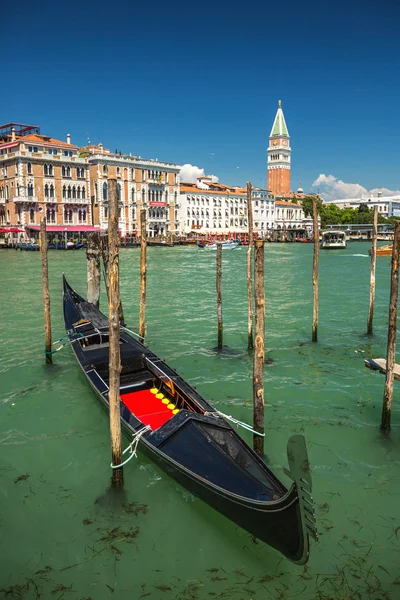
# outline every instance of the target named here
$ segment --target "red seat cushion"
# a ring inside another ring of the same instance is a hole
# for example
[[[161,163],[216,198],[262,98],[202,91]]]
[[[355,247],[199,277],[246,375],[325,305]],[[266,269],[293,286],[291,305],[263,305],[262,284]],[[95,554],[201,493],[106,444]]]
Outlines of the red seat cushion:
[[[166,404],[163,404],[161,399],[157,398],[155,394],[151,393],[149,389],[132,392],[120,395],[124,405],[144,424],[150,426],[153,431],[159,428],[173,416],[172,410],[168,409]]]

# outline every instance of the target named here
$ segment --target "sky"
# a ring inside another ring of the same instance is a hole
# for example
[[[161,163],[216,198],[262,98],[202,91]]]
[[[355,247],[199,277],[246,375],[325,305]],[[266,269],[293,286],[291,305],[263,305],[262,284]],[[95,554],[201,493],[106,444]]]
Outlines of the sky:
[[[64,140],[70,132],[72,144],[102,143],[111,150],[193,166],[184,172],[213,174],[224,184],[266,186],[266,147],[280,98],[291,139],[292,155],[291,190],[319,191],[330,200],[384,188],[387,192],[400,190],[400,80],[399,73],[400,45],[398,31],[400,5],[394,0],[375,2],[363,0],[260,2],[167,2],[137,3],[132,1],[85,3],[25,2],[7,3],[2,10],[2,92],[0,96],[0,120],[39,125],[42,133]]]

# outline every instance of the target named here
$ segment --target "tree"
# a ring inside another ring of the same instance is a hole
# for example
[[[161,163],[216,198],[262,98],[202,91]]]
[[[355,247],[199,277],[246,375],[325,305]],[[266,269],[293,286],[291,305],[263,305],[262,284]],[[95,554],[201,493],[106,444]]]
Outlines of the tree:
[[[306,217],[312,217],[313,213],[313,200],[316,199],[317,201],[317,208],[318,214],[321,214],[322,206],[323,208],[323,203],[321,199],[317,196],[305,196],[302,201],[303,210]]]

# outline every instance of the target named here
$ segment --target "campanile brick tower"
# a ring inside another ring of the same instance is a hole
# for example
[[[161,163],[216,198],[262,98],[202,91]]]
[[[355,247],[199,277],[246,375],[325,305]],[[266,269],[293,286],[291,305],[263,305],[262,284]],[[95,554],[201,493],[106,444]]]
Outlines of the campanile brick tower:
[[[291,152],[290,143],[290,139],[285,120],[281,105],[281,100],[279,100],[277,113],[272,127],[269,139],[268,156],[268,190],[277,196],[288,196],[290,193],[290,158]]]

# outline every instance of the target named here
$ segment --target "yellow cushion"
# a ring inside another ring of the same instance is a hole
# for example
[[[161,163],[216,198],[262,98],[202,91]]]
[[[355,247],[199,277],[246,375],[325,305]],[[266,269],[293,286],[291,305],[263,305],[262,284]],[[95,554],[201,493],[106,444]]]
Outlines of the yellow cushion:
[[[156,394],[160,391],[156,388],[151,388],[150,391],[152,394]]]
[[[171,410],[174,410],[176,408],[175,405],[171,403],[172,404],[168,404],[167,408]]]
[[[178,413],[179,411],[179,409],[175,409],[172,411],[174,415]]]
[[[164,394],[160,393],[157,393],[156,396],[156,398],[160,399],[164,398]]]
[[[163,404],[169,404],[170,400],[167,398],[163,398],[162,401]]]

